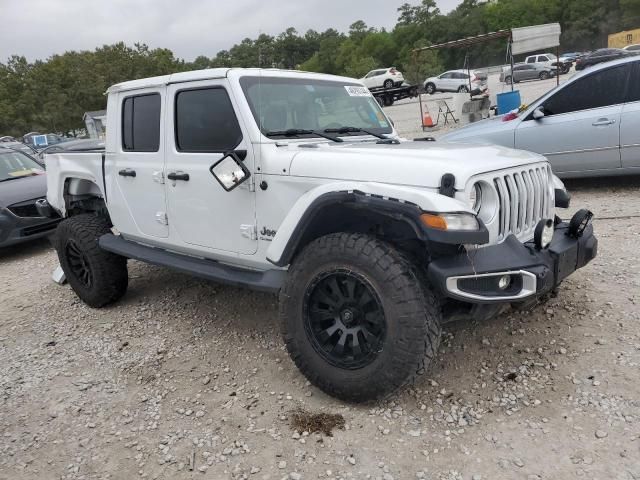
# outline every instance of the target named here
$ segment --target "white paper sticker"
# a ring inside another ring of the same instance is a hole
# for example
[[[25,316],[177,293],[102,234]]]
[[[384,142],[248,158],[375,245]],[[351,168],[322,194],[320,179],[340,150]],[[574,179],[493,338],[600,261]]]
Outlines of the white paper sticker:
[[[347,91],[350,96],[361,97],[367,97],[371,96],[371,94],[369,90],[365,87],[357,86],[345,86],[346,91]]]

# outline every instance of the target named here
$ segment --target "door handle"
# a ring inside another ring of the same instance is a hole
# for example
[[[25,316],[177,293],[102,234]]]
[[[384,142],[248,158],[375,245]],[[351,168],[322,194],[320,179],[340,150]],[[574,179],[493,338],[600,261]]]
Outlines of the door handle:
[[[601,118],[591,124],[594,126],[602,126],[611,125],[616,123],[616,121],[615,119],[611,119],[611,120],[605,118]]]
[[[178,180],[185,181],[189,181],[189,177],[190,178],[188,173],[178,172],[172,172],[167,175],[167,179],[174,181]]]
[[[136,171],[128,168],[126,169],[121,170],[117,173],[121,176],[128,177],[136,177]]]

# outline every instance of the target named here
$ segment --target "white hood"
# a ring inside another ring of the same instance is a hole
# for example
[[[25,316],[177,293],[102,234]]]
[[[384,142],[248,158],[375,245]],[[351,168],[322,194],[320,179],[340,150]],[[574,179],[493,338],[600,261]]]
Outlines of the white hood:
[[[456,177],[456,189],[463,189],[467,179],[478,174],[544,161],[544,157],[537,154],[494,145],[452,144],[436,142],[413,142],[408,141],[393,145],[377,145],[373,143],[317,144],[316,148],[297,148],[290,167],[290,175],[295,176],[373,182],[420,187],[438,188],[443,174],[450,173]]]

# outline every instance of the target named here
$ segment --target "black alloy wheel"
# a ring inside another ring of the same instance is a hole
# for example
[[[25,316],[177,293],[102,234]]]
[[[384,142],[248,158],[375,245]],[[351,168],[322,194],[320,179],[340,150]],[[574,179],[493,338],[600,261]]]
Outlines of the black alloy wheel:
[[[380,298],[368,280],[358,273],[344,269],[337,269],[324,273],[313,280],[306,291],[303,306],[304,327],[307,335],[315,351],[326,361],[335,367],[351,370],[368,366],[383,348],[387,330],[384,312]]]
[[[85,254],[81,250],[73,239],[68,239],[65,246],[65,251],[69,264],[70,270],[77,280],[79,282],[86,288],[91,288],[93,281],[93,274],[91,270],[89,262]]]

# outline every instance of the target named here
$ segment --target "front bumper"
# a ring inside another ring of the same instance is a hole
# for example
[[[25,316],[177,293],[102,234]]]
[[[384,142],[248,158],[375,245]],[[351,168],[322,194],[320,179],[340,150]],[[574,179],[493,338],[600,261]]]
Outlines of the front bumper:
[[[57,225],[61,219],[59,217],[55,218],[35,217],[20,217],[13,214],[6,209],[0,208],[0,247],[3,247],[28,241],[47,236],[53,233]]]
[[[598,239],[594,236],[592,224],[588,225],[581,236],[577,238],[567,235],[569,223],[560,223],[556,225],[552,243],[545,249],[537,249],[533,243],[522,244],[513,234],[499,244],[437,259],[429,263],[428,276],[431,282],[447,297],[470,303],[490,304],[495,303],[514,303],[526,301],[548,292],[555,288],[568,276],[576,270],[584,266],[597,255]],[[509,286],[504,289],[498,288],[498,281],[503,277],[509,277],[505,282]]]

